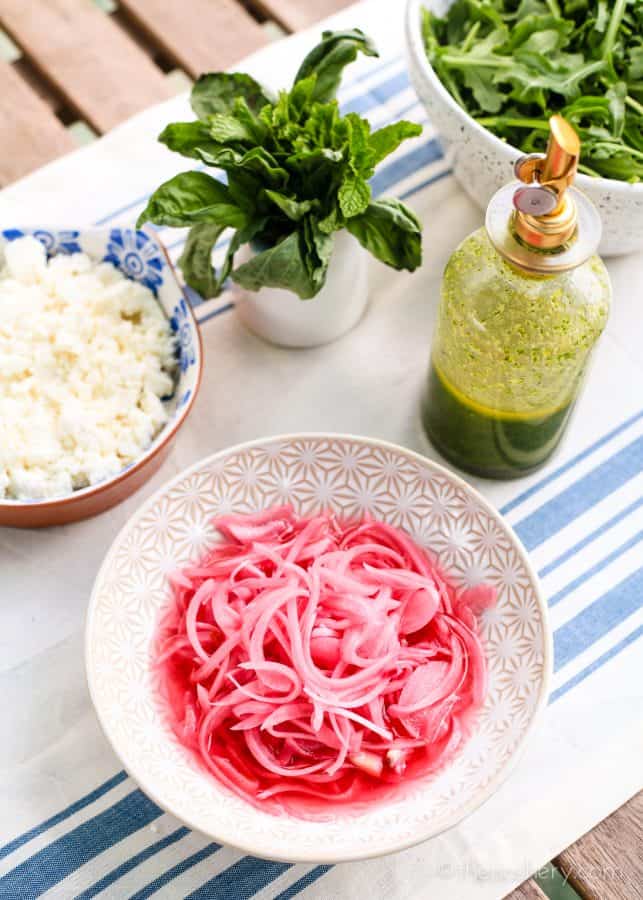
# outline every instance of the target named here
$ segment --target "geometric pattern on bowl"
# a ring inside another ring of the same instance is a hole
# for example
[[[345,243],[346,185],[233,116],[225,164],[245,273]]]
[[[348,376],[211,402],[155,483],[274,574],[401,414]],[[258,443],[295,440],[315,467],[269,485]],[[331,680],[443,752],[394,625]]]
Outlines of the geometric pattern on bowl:
[[[546,702],[552,658],[551,638],[539,583],[521,543],[499,514],[470,486],[443,467],[411,451],[373,439],[330,434],[283,436],[261,440],[220,452],[180,474],[145,503],[116,538],[97,577],[90,604],[86,636],[86,662],[91,695],[105,733],[128,771],[156,802],[195,829],[255,855],[291,861],[339,861],[374,856],[401,849],[435,835],[456,823],[490,796],[509,773]],[[167,573],[200,555],[216,538],[210,519],[221,512],[249,512],[287,501],[302,515],[325,508],[345,517],[369,514],[403,529],[421,545],[433,551],[445,572],[461,586],[490,581],[498,590],[498,604],[484,614],[481,624],[489,672],[489,691],[472,737],[446,770],[419,785],[402,798],[360,814],[339,812],[322,822],[308,822],[286,815],[277,817],[259,811],[221,787],[197,765],[171,733],[158,703],[159,686],[150,666],[150,646],[159,612],[168,598]]]

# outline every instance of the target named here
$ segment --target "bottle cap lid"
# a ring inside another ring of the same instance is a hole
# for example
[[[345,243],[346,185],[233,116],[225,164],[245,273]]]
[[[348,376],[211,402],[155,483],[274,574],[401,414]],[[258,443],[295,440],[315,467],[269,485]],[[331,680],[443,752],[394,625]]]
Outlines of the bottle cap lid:
[[[515,173],[519,180],[503,187],[494,195],[487,210],[486,225],[491,241],[499,252],[512,263],[531,272],[545,274],[568,270],[581,264],[596,252],[601,236],[601,220],[593,204],[582,194],[571,186],[576,174],[580,152],[580,141],[575,131],[563,117],[556,115],[549,120],[550,135],[546,154],[530,154],[519,159],[515,166]]]

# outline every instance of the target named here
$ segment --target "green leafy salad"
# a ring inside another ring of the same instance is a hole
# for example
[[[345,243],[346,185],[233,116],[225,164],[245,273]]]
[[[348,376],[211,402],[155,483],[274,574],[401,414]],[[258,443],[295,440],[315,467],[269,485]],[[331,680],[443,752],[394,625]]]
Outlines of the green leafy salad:
[[[401,120],[372,132],[368,121],[353,112],[341,117],[335,96],[345,66],[355,60],[358,53],[377,57],[372,41],[358,29],[340,32],[323,32],[321,43],[306,56],[297,73],[293,87],[275,97],[247,74],[214,73],[201,76],[192,89],[191,103],[198,120],[168,125],[158,139],[172,150],[226,173],[222,180],[199,170],[186,171],[161,185],[152,196],[137,223],[191,227],[180,265],[187,283],[205,297],[218,296],[228,275],[249,291],[268,286],[290,289],[304,299],[314,297],[323,287],[333,248],[334,233],[346,227],[376,258],[397,269],[413,270],[421,264],[421,226],[416,216],[398,199],[372,199],[369,181],[379,163],[408,138],[418,136],[423,129],[417,124]],[[233,230],[223,266],[217,272],[212,264],[212,250],[227,229]],[[246,242],[256,251],[249,260],[234,268],[234,254]]]
[[[442,19],[424,8],[422,27],[427,56],[439,78],[460,105],[484,127],[526,153],[542,151],[546,145],[549,115],[560,112],[576,127],[583,144],[583,158],[580,168],[584,173],[638,183],[643,177],[643,0],[456,0]]]

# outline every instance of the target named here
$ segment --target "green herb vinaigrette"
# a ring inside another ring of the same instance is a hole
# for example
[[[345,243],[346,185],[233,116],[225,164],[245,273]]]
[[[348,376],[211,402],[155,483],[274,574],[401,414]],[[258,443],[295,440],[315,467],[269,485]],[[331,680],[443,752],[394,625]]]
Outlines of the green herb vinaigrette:
[[[521,475],[541,465],[557,446],[577,397],[592,349],[607,322],[611,292],[608,274],[600,258],[595,255],[577,267],[554,275],[530,275],[505,261],[491,243],[485,227],[466,238],[452,256],[446,268],[428,382],[423,401],[422,416],[425,429],[438,450],[458,467],[489,477],[504,478]]]

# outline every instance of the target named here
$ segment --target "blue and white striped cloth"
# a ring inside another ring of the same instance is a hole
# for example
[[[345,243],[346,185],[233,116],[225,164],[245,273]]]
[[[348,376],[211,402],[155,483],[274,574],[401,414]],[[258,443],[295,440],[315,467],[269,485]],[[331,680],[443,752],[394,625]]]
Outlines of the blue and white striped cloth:
[[[317,429],[370,433],[432,453],[421,437],[415,408],[425,366],[442,266],[455,244],[482,220],[453,180],[432,129],[408,82],[403,59],[401,29],[384,0],[371,0],[335,18],[340,26],[359,24],[374,35],[383,52],[380,60],[357,63],[341,95],[343,107],[365,113],[377,127],[402,116],[426,123],[424,136],[397,151],[373,179],[373,190],[406,198],[426,221],[426,267],[411,279],[373,265],[371,310],[356,331],[336,344],[305,353],[291,353],[264,345],[240,329],[227,298],[197,304],[206,350],[206,371],[200,399],[171,459],[144,492],[95,520],[42,533],[0,532],[0,857],[0,898],[198,898],[202,900],[289,900],[349,900],[367,891],[372,900],[456,897],[460,900],[500,897],[640,788],[641,654],[643,579],[643,372],[637,352],[642,336],[626,286],[642,282],[642,259],[617,260],[609,265],[617,287],[615,315],[604,338],[569,437],[558,457],[540,473],[510,484],[475,483],[502,510],[530,552],[549,599],[555,647],[555,674],[548,712],[521,765],[495,797],[456,829],[422,846],[388,858],[338,866],[290,865],[251,858],[188,830],[149,800],[120,768],[97,726],[83,681],[81,624],[95,569],[114,534],[145,495],[185,465],[218,448],[262,434]],[[189,116],[184,97],[143,113],[101,142],[55,164],[0,195],[2,227],[28,222],[127,224],[135,219],[152,187],[177,170],[177,161],[152,140],[165,122]],[[286,80],[317,30],[257,54],[247,68],[275,85]],[[165,236],[173,255],[179,255],[183,236],[168,230]]]

